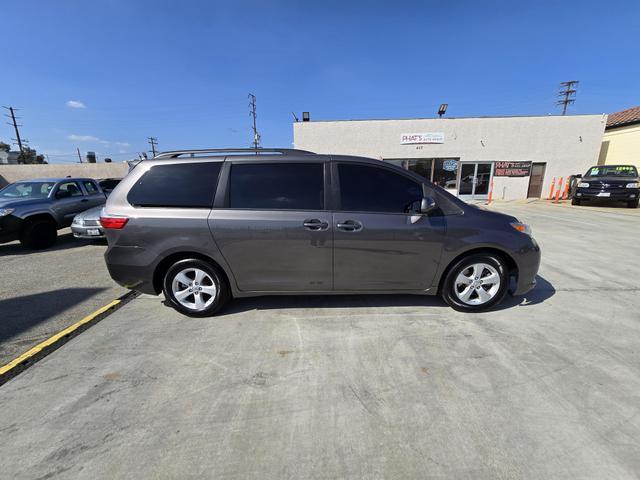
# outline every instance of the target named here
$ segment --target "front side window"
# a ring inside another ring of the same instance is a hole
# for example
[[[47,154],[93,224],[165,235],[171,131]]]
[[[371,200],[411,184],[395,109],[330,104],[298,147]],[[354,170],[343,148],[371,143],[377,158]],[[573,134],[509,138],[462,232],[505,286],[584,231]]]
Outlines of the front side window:
[[[353,164],[338,164],[341,202],[341,210],[346,211],[378,212],[391,213],[409,213],[415,210],[417,201],[418,207],[423,196],[422,185],[404,176],[381,167]]]
[[[229,207],[243,209],[298,210],[324,210],[324,179],[322,163],[262,163],[258,164],[242,163],[234,163],[231,168],[229,184]]]
[[[203,163],[182,163],[154,166],[141,176],[128,193],[127,199],[131,205],[141,207],[207,208],[211,208],[215,194],[222,162],[205,162]]]
[[[66,183],[61,183],[58,189],[58,192],[68,192],[69,196],[75,197],[78,196],[82,196],[83,194],[78,183],[74,182],[64,182]]]

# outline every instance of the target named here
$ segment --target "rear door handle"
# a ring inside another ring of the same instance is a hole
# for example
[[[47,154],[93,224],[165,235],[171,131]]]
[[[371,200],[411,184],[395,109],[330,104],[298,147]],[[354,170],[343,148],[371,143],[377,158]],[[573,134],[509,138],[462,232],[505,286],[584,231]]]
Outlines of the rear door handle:
[[[343,222],[341,222],[336,224],[336,228],[343,231],[348,232],[355,232],[359,231],[363,229],[363,226],[361,222],[354,220],[347,220]]]
[[[325,221],[318,219],[308,219],[303,222],[303,225],[306,230],[317,231],[326,230],[330,224],[326,221]]]

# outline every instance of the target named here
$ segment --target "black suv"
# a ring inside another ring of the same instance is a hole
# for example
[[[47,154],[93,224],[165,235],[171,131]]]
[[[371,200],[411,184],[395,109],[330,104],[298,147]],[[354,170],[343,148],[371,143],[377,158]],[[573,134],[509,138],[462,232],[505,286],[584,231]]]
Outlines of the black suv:
[[[622,201],[626,202],[629,208],[637,208],[639,204],[640,188],[640,180],[637,168],[632,165],[602,165],[591,167],[587,173],[579,181],[575,192],[572,199],[572,205],[579,205],[583,202],[589,200]]]

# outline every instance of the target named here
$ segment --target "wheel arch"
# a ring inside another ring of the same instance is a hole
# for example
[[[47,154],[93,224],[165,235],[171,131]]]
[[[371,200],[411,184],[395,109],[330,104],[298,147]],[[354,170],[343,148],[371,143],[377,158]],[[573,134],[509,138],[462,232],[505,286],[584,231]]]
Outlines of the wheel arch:
[[[157,295],[162,291],[162,284],[165,274],[172,265],[178,261],[188,259],[198,259],[209,263],[218,269],[227,285],[227,287],[230,287],[230,280],[226,271],[219,263],[211,257],[195,251],[182,251],[180,252],[172,253],[161,260],[155,268],[153,276],[153,287]]]
[[[508,276],[517,275],[518,273],[518,266],[513,257],[503,250],[493,247],[480,247],[464,251],[451,260],[449,262],[440,276],[438,287],[438,294],[442,293],[442,288],[444,284],[445,280],[451,269],[456,263],[465,257],[478,254],[490,254],[498,256],[504,261],[507,266],[508,272]]]

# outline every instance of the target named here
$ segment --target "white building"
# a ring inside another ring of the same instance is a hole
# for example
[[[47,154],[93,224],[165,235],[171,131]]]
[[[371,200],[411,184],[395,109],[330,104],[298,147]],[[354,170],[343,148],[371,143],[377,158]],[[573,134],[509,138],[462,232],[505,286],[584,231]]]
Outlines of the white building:
[[[597,164],[603,134],[607,119],[605,115],[573,115],[569,116],[546,116],[447,118],[392,120],[307,121],[294,123],[294,147],[318,153],[365,156],[395,163],[418,173],[465,199],[485,199],[493,188],[493,198],[504,200],[547,197],[553,179],[585,172],[589,166]]]

